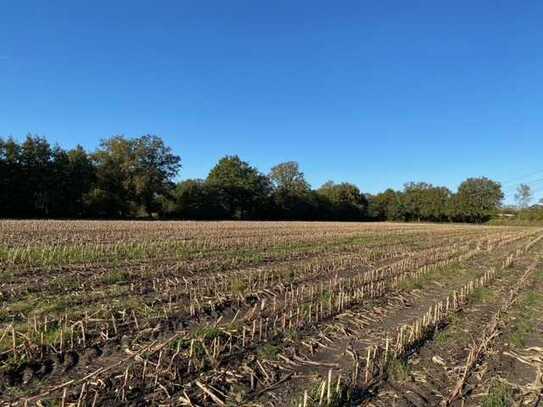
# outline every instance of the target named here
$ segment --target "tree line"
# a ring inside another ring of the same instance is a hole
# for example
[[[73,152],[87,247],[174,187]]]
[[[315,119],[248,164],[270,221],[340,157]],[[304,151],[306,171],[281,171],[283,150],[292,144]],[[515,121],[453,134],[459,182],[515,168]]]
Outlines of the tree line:
[[[273,167],[269,174],[264,174],[237,156],[224,156],[210,171],[206,179],[188,179],[175,184],[174,180],[181,168],[181,158],[157,136],[150,135],[134,138],[116,136],[103,140],[95,151],[90,153],[80,146],[70,150],[49,143],[46,138],[30,135],[21,143],[11,138],[0,140],[0,217],[7,218],[116,218],[155,217],[165,219],[217,220],[222,219],[283,220],[326,220],[349,221],[373,220],[378,221],[486,222],[494,216],[501,205],[503,195],[500,184],[487,178],[469,178],[454,193],[447,188],[424,183],[407,183],[402,190],[389,189],[376,195],[365,194],[353,183],[328,181],[317,189],[312,189],[295,161],[281,163]]]

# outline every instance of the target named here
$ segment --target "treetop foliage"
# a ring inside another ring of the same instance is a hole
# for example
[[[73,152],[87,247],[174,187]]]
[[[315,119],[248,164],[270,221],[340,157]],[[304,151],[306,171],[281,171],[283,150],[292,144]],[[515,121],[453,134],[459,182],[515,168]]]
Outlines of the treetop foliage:
[[[277,165],[272,168],[268,176],[276,192],[292,194],[296,196],[302,196],[310,191],[310,185],[305,179],[303,172],[300,171],[298,162],[293,161],[289,161]]]

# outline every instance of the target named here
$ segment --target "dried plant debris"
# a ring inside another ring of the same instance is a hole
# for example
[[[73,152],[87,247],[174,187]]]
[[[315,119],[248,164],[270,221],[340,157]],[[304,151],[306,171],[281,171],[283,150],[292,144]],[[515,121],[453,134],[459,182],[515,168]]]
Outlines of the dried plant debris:
[[[455,225],[271,222],[103,222],[4,221],[0,227],[0,268],[0,404],[8,406],[114,406],[118,405],[207,406],[298,406],[405,405],[506,405],[510,402],[537,402],[542,390],[542,369],[540,303],[531,293],[538,289],[543,231],[535,228],[478,227]],[[501,362],[530,367],[532,374],[522,383],[499,373]]]

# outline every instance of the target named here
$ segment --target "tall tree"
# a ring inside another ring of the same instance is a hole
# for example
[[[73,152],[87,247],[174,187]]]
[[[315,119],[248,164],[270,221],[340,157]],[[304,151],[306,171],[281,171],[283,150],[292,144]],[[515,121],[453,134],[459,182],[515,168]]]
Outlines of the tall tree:
[[[401,193],[390,188],[385,191],[369,198],[369,203],[368,212],[371,219],[382,221],[386,220],[389,221],[398,221],[405,220],[406,212]]]
[[[67,152],[58,146],[51,147],[49,143],[43,138],[30,135],[20,145],[12,139],[0,140],[0,208],[2,215],[20,217],[75,217],[82,216],[84,212],[83,196],[89,189],[93,181],[94,167],[85,152],[80,146],[74,150]]]
[[[171,212],[171,216],[182,219],[221,219],[227,216],[222,207],[216,194],[216,189],[209,187],[204,180],[196,179],[190,179],[178,183],[172,193],[173,203],[173,207]]]
[[[273,185],[276,190],[285,191],[289,192],[289,193],[301,195],[310,191],[310,187],[299,167],[298,163],[294,161],[287,162],[281,163],[272,168],[270,172],[269,177]]]
[[[5,217],[13,217],[20,216],[20,211],[25,205],[25,198],[27,194],[25,190],[24,180],[20,160],[21,149],[18,143],[14,139],[10,138],[6,140],[0,138],[0,216]]]
[[[269,198],[271,190],[271,186],[268,178],[261,174],[258,170],[236,156],[224,156],[210,172],[206,181],[208,185],[214,192],[218,198],[226,214],[230,217],[236,219],[248,219],[260,217],[266,217],[266,210],[269,206]]]
[[[456,220],[479,223],[486,222],[496,215],[498,209],[501,205],[504,196],[500,184],[485,177],[479,178],[470,178],[463,182],[459,187],[455,199],[455,216]]]
[[[172,178],[177,174],[181,166],[181,158],[174,154],[170,148],[166,146],[160,137],[152,135],[147,135],[138,138],[130,139],[123,136],[116,136],[102,141],[99,148],[93,156],[93,160],[96,166],[97,186],[89,195],[90,205],[110,216],[124,216],[142,213],[149,215],[160,208],[159,196],[167,192]]]
[[[408,220],[427,221],[442,221],[447,219],[449,215],[449,210],[451,193],[446,187],[436,187],[431,184],[422,182],[416,183],[411,182],[404,186],[403,196],[404,208]]]
[[[346,182],[337,184],[332,181],[328,181],[319,188],[318,194],[325,198],[330,204],[331,214],[332,218],[338,220],[363,220],[367,215],[367,211],[368,203],[366,198],[355,185]]]
[[[70,181],[67,187],[68,198],[71,202],[70,209],[74,216],[86,215],[85,200],[86,196],[96,181],[96,169],[89,154],[84,150],[82,146],[78,145],[75,149],[68,151],[68,171],[70,175]]]
[[[532,191],[529,185],[525,184],[520,184],[517,189],[515,195],[515,199],[517,202],[519,208],[522,209],[526,209],[529,205],[532,199]]]
[[[290,160],[289,162],[281,163],[273,167],[270,172],[269,177],[273,187],[273,199],[277,212],[276,217],[283,219],[308,219],[314,216],[314,207],[309,195],[310,187],[304,176],[303,172],[300,171],[298,163]]]
[[[75,149],[66,151],[56,146],[53,150],[53,173],[54,185],[50,186],[54,195],[52,201],[52,215],[58,217],[80,217],[86,215],[85,200],[85,196],[90,190],[95,180],[95,169],[89,156],[81,146],[77,146]]]
[[[21,146],[20,153],[20,165],[22,173],[21,185],[23,186],[23,199],[21,203],[21,211],[23,216],[50,216],[51,207],[53,196],[52,187],[55,182],[53,175],[53,169],[52,150],[50,145],[45,138],[31,135],[28,135]]]

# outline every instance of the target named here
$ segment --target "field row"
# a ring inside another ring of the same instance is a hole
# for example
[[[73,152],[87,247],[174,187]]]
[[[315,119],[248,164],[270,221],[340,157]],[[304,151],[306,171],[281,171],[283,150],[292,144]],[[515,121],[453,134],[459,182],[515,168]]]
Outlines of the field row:
[[[405,354],[397,347],[420,341],[432,324],[460,306],[472,292],[495,277],[490,266],[503,267],[540,241],[538,230],[410,225],[318,224],[212,224],[138,224],[122,228],[115,223],[98,227],[92,222],[81,222],[55,244],[41,247],[41,256],[22,254],[36,250],[48,227],[32,223],[26,227],[37,232],[27,247],[22,242],[3,249],[8,260],[2,283],[3,306],[1,343],[1,398],[16,404],[56,402],[102,405],[151,404],[211,405],[277,403],[302,397],[306,406],[317,398],[307,387],[323,383],[307,378],[309,372],[325,369],[327,404],[349,389],[359,388],[359,373],[346,375],[355,359],[365,384],[374,379],[373,366],[378,366],[384,348],[387,361]],[[415,327],[411,338],[398,325],[405,310],[422,310],[436,295],[434,287],[429,286],[430,276],[441,276],[440,296],[456,285],[455,296],[440,304]],[[360,327],[379,335],[361,337],[357,346],[345,346]],[[142,252],[99,251],[108,247],[142,247]],[[451,270],[470,265],[475,269],[458,280]],[[133,238],[116,245],[109,239],[131,233]],[[50,237],[63,236],[58,224],[52,222]],[[346,368],[342,355],[355,355]],[[180,251],[170,249],[180,244],[191,249]],[[181,238],[175,240],[176,227],[182,229]],[[79,255],[86,259],[68,254],[83,248]],[[367,352],[363,367],[361,352]],[[332,377],[337,391],[331,392]]]
[[[51,261],[11,254],[2,279],[3,308],[0,317],[0,399],[12,404],[149,405],[342,405],[367,398],[389,370],[423,344],[477,294],[541,248],[543,234],[536,229],[453,226],[374,224],[244,223],[105,223],[100,227],[92,222],[66,223],[66,239],[61,239],[62,223],[51,222],[51,237],[58,236],[58,245],[43,246],[40,251],[58,253],[50,256]],[[82,261],[67,255],[63,265],[61,252],[83,247],[95,249],[93,239],[111,238],[100,246],[114,245],[114,237],[131,234],[145,250],[111,257],[108,253]],[[37,234],[27,247],[22,242],[3,248],[5,254],[34,247],[47,232],[47,225],[31,222],[26,227]],[[176,252],[167,244],[193,240],[188,251]],[[165,248],[168,255],[160,260],[158,247]],[[176,229],[185,240],[175,240]],[[166,238],[155,244],[157,236]]]

